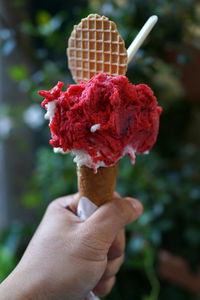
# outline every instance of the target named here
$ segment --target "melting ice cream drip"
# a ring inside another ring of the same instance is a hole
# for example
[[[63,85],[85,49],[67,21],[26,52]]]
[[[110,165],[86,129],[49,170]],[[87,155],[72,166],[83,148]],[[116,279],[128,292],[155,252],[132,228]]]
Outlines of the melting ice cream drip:
[[[72,156],[76,156],[74,157],[74,161],[77,165],[77,168],[80,169],[82,165],[83,166],[86,166],[90,168],[94,168],[95,172],[97,172],[97,169],[100,167],[106,167],[105,163],[102,161],[97,161],[95,164],[92,159],[92,158],[86,151],[82,150],[72,149],[70,152]]]
[[[44,117],[47,121],[48,119],[50,124],[53,118],[55,113],[57,100],[53,100],[55,101],[52,101],[46,104],[46,106],[45,106],[47,111]],[[66,151],[65,153],[62,148],[58,147],[59,148],[54,147],[53,149],[54,153],[60,153],[65,154],[69,152]]]
[[[136,155],[135,157],[136,150],[134,149],[133,148],[131,145],[127,145],[124,149],[123,154],[123,156],[127,154],[128,154],[131,160],[131,163],[134,164],[135,164]]]

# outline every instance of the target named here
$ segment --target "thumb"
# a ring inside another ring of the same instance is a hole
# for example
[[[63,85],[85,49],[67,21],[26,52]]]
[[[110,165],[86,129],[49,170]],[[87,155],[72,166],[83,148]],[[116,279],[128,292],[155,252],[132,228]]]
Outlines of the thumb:
[[[104,204],[95,211],[91,217],[84,222],[84,226],[86,226],[88,232],[95,235],[100,238],[101,238],[111,244],[114,240],[117,233],[123,228],[127,225],[133,222],[142,214],[143,208],[141,203],[137,199],[131,198],[120,198],[118,197],[111,201]]]

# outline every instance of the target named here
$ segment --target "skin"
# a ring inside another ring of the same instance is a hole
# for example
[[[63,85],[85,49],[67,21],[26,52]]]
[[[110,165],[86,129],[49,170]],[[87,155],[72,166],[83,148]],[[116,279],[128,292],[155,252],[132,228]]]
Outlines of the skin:
[[[19,264],[0,286],[0,300],[47,300],[59,300],[63,299],[70,300],[83,300],[89,291],[93,290],[95,295],[103,297],[110,292],[115,282],[116,275],[124,259],[125,240],[124,227],[133,222],[142,214],[142,205],[138,200],[131,198],[121,198],[118,194],[114,194],[113,200],[101,206],[89,219],[84,222],[79,219],[76,215],[78,200],[78,194],[60,198],[52,202],[49,206],[37,230],[27,248]]]

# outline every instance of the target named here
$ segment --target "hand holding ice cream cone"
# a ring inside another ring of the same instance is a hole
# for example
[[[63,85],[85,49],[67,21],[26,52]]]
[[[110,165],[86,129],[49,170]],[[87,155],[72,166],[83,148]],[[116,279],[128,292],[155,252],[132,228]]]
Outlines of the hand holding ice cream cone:
[[[148,20],[128,50],[128,56],[122,38],[118,32],[116,25],[107,18],[96,15],[90,15],[75,26],[70,38],[67,51],[70,70],[77,85],[70,85],[65,92],[60,91],[64,83],[59,82],[51,91],[40,91],[39,94],[45,98],[41,105],[47,110],[46,117],[50,119],[51,139],[50,143],[54,148],[55,152],[60,152],[64,153],[71,152],[77,165],[78,186],[81,199],[88,199],[88,202],[81,202],[77,213],[86,212],[84,219],[90,216],[94,209],[111,200],[115,188],[119,162],[124,155],[128,154],[133,165],[135,161],[135,155],[146,153],[151,149],[157,138],[159,126],[159,118],[162,110],[159,106],[153,92],[148,86],[141,84],[136,86],[130,83],[126,77],[127,63],[132,57],[157,21],[155,16]]]

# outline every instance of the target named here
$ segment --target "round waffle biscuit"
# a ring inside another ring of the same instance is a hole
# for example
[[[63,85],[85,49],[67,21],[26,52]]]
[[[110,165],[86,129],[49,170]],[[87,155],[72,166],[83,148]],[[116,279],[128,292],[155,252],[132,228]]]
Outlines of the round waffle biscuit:
[[[68,46],[67,50],[69,69],[70,69],[74,80],[78,83],[83,80],[87,81],[91,78],[99,73],[103,72],[111,76],[124,75],[126,74],[127,66],[127,52],[122,38],[120,35],[114,22],[110,21],[107,17],[95,14],[91,14],[86,18],[82,19],[78,25],[75,25],[68,42]]]

